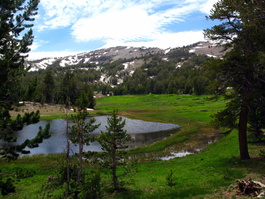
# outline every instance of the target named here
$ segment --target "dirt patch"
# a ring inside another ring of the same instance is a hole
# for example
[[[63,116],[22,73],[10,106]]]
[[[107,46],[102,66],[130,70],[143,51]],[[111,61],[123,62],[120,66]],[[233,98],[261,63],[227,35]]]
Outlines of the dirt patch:
[[[10,113],[12,117],[16,117],[19,114],[29,113],[34,111],[34,112],[38,110],[40,111],[40,115],[43,116],[61,115],[65,114],[66,109],[69,112],[73,111],[73,109],[71,108],[65,109],[64,107],[60,105],[50,104],[44,104],[29,102],[23,102],[18,106],[14,107],[13,111],[10,112]]]

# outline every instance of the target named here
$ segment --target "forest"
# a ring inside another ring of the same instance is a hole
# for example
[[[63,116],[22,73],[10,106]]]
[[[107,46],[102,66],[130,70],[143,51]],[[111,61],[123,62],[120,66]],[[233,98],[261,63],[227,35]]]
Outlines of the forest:
[[[90,99],[93,101],[93,93],[105,95],[143,94],[193,94],[200,95],[209,93],[209,89],[207,89],[214,77],[209,75],[202,65],[208,57],[205,55],[197,55],[190,53],[184,48],[180,48],[170,52],[169,56],[170,60],[163,60],[161,54],[150,55],[147,57],[136,58],[145,60],[141,66],[136,68],[134,72],[130,75],[128,71],[125,71],[123,63],[131,60],[122,59],[100,65],[92,64],[82,64],[64,67],[56,66],[51,66],[46,69],[27,73],[22,78],[21,90],[19,94],[24,101],[33,101],[43,103],[49,103],[64,104],[69,100],[74,106],[76,99],[80,97],[82,91],[89,93]],[[102,74],[106,74],[109,80],[106,82],[100,81]],[[93,102],[89,107],[93,109]],[[122,78],[122,82],[118,81]]]

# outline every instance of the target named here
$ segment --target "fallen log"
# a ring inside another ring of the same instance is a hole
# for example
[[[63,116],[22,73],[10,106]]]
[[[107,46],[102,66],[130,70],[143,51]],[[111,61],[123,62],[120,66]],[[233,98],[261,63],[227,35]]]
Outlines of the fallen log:
[[[237,182],[238,189],[239,189],[237,193],[239,195],[246,195],[254,197],[262,198],[264,193],[265,193],[265,185],[263,183],[256,181],[251,180],[253,179],[251,179],[245,180],[239,180],[235,181]]]
[[[265,198],[265,191],[264,191],[260,193],[257,197],[258,198]]]

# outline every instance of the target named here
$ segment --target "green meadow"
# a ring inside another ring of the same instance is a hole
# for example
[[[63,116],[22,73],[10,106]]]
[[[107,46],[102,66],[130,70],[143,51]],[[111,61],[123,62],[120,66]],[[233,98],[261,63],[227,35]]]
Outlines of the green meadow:
[[[209,145],[199,153],[164,161],[154,159],[155,153],[162,153],[170,149],[176,149],[184,143],[194,140],[203,134],[209,134],[220,130],[212,128],[209,124],[211,120],[211,115],[222,109],[225,105],[225,101],[222,99],[211,101],[208,96],[178,95],[135,95],[113,96],[98,98],[95,110],[90,112],[91,115],[103,115],[110,114],[114,109],[118,109],[120,115],[136,119],[177,124],[181,126],[181,130],[168,138],[148,146],[129,150],[128,155],[137,157],[134,174],[124,178],[127,190],[120,193],[110,193],[104,192],[103,198],[124,198],[128,199],[143,198],[173,199],[180,198],[237,198],[236,192],[230,185],[236,185],[235,180],[250,178],[264,183],[265,159],[261,154],[261,150],[264,150],[264,144],[259,144],[249,143],[250,153],[252,160],[244,161],[239,160],[239,154],[237,136],[237,132],[233,131],[229,134],[224,136],[218,141]],[[48,177],[55,174],[56,168],[58,167],[62,154],[54,154],[52,155],[41,155],[24,157],[11,162],[0,161],[1,172],[11,174],[22,168],[30,173],[34,173],[34,175],[25,178],[21,178],[16,181],[16,193],[7,195],[1,198],[26,198],[30,199],[35,198],[57,198],[64,191],[62,186],[52,192],[46,193],[45,187]],[[87,163],[86,170],[99,169],[94,165]],[[169,180],[167,178],[171,172],[170,181],[174,184],[171,186],[168,185]],[[102,175],[102,181],[108,181],[108,176]],[[145,156],[149,153],[154,156]]]

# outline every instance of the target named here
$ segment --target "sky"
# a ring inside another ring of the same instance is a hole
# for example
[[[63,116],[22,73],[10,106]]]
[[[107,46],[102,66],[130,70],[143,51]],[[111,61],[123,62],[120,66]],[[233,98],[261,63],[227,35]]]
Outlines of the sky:
[[[206,19],[217,0],[40,0],[38,15],[36,16],[33,29],[35,38],[29,54],[29,59],[38,59],[46,57],[57,57],[69,55],[73,55],[98,49],[119,46],[150,47],[158,47],[163,49],[179,47],[205,40],[203,33],[204,29],[210,28],[217,23]]]

